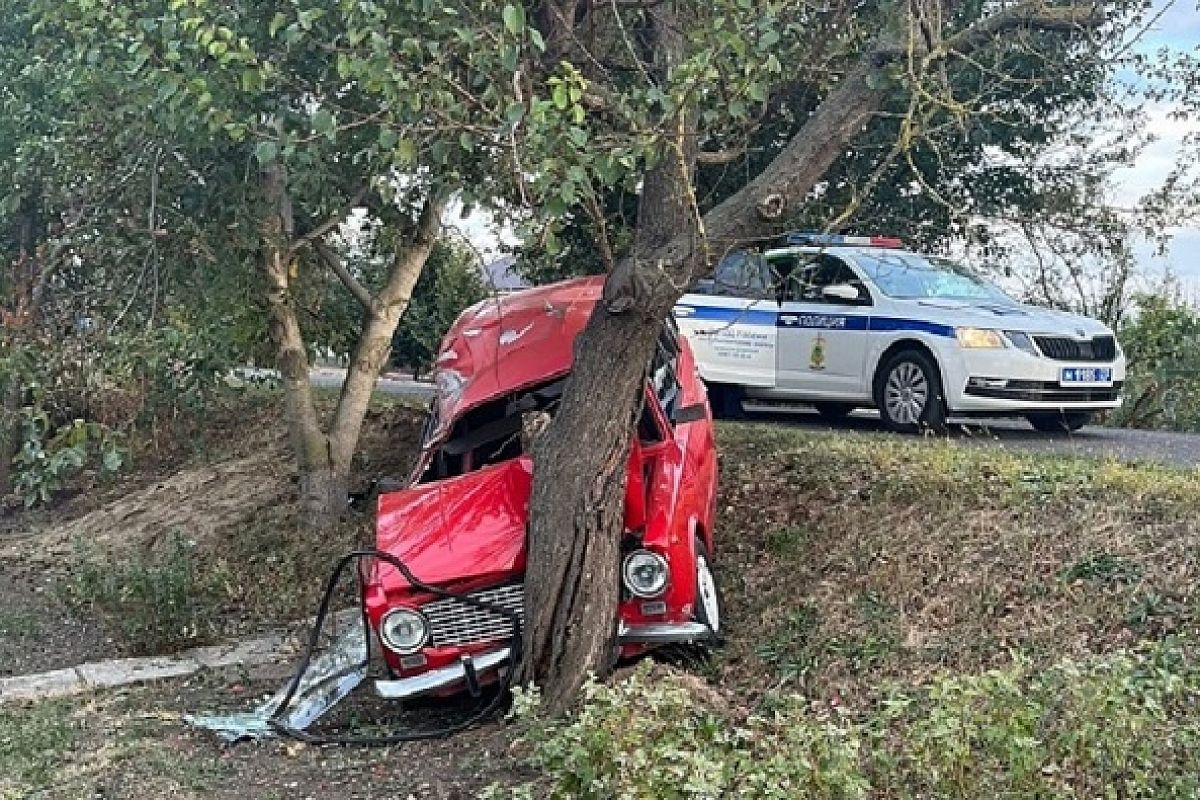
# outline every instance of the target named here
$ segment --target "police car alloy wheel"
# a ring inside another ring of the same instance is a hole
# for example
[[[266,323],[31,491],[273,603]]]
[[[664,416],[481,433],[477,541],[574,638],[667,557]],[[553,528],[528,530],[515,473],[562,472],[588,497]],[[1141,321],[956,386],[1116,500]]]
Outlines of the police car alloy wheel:
[[[1089,412],[1077,412],[1053,413],[1031,414],[1026,417],[1031,425],[1040,432],[1053,433],[1062,433],[1078,431],[1090,422],[1093,415]]]
[[[927,355],[915,350],[899,352],[888,360],[879,371],[876,381],[876,402],[885,427],[898,432],[913,433],[925,430],[941,433],[945,430],[945,408],[939,371]]]

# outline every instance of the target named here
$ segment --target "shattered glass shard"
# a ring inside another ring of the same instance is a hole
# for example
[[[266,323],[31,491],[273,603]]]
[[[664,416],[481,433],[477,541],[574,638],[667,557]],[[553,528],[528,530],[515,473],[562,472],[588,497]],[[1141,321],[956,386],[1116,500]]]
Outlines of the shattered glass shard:
[[[285,710],[280,707],[291,685],[290,680],[267,701],[253,711],[221,715],[186,715],[183,720],[192,726],[212,731],[220,738],[230,743],[245,739],[267,738],[275,735],[272,719],[286,727],[304,730],[343,699],[365,679],[368,667],[367,641],[361,617],[355,615],[329,647],[313,658],[301,679],[299,687]]]

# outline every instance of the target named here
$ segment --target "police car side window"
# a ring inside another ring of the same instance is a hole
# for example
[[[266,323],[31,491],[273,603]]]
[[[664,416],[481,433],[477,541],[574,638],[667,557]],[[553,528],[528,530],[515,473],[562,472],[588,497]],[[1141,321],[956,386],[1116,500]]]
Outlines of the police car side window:
[[[823,293],[825,287],[842,284],[849,284],[859,289],[860,297],[859,304],[870,304],[870,298],[865,286],[853,270],[840,259],[823,254],[815,257],[812,261],[793,271],[785,291],[786,298],[793,301],[811,303],[836,304],[846,305],[846,301],[826,297]]]

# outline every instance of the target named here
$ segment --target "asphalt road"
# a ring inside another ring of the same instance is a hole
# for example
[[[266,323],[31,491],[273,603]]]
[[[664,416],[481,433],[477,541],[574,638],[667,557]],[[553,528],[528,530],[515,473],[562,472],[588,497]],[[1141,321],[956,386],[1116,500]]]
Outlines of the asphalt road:
[[[1153,462],[1184,467],[1200,467],[1200,434],[1192,434],[1124,429],[1089,426],[1075,433],[1048,434],[1035,431],[1022,419],[973,420],[968,424],[952,424],[949,438],[973,446],[990,446],[1026,451],[1049,452],[1133,462]],[[813,412],[798,411],[784,414],[755,414],[757,418],[821,430],[852,430],[888,436],[897,435],[884,431],[876,412],[857,412],[839,423],[830,423]]]

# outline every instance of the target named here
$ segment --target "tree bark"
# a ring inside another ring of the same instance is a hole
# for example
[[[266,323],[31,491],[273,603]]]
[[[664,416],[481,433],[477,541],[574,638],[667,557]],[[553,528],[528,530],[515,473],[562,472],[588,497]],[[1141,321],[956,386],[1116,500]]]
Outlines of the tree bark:
[[[339,473],[333,461],[328,438],[322,429],[317,415],[309,373],[308,353],[296,313],[291,287],[293,217],[288,191],[286,170],[279,162],[264,167],[260,178],[262,194],[269,208],[262,222],[263,261],[272,336],[277,352],[277,366],[280,372],[290,437],[299,477],[301,524],[319,531],[340,519],[346,505],[348,472]]]
[[[363,332],[357,344],[349,366],[330,431],[330,441],[333,463],[347,475],[360,433],[362,423],[380,373],[390,354],[393,335],[411,300],[412,293],[435,244],[445,203],[444,196],[434,188],[424,205],[413,236],[404,249],[395,256],[383,288],[364,308],[365,320]],[[326,261],[337,256],[326,252]],[[335,270],[340,276],[349,274],[342,270]]]

